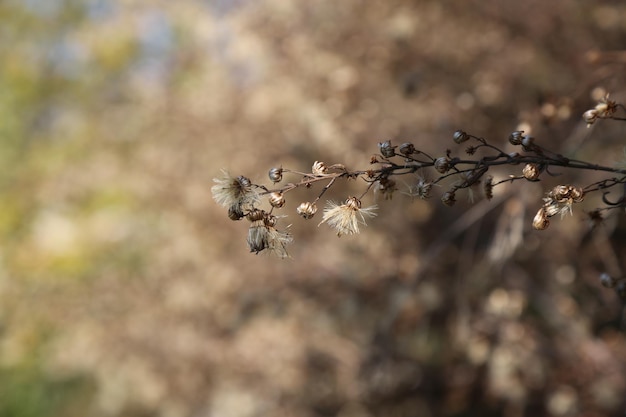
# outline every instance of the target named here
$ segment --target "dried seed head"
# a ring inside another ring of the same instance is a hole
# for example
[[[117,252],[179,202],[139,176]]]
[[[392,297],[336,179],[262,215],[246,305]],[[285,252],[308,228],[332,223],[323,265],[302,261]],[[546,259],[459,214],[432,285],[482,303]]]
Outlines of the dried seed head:
[[[524,131],[515,131],[510,134],[509,138],[509,142],[513,145],[521,145],[522,143],[522,139]]]
[[[434,164],[434,168],[440,173],[446,173],[450,168],[450,159],[447,157],[440,157],[435,160]]]
[[[266,214],[264,210],[256,209],[254,209],[248,213],[246,217],[250,222],[254,222],[263,220]]]
[[[261,222],[256,221],[250,225],[248,232],[247,242],[251,252],[259,253],[268,247],[268,228]]]
[[[539,165],[533,163],[529,163],[524,166],[523,171],[523,177],[530,181],[537,181],[540,175],[541,171]]]
[[[415,148],[413,144],[411,143],[403,143],[399,148],[399,152],[403,155],[408,156],[414,153],[415,153]]]
[[[277,218],[276,216],[270,214],[266,214],[263,219],[263,222],[265,226],[270,227],[275,227],[278,219]]]
[[[493,182],[493,178],[490,174],[483,179],[482,183],[482,187],[484,195],[487,200],[491,200],[493,197],[493,189],[494,185]]]
[[[533,228],[537,230],[545,230],[549,225],[548,214],[547,216],[546,211],[543,207],[539,209],[539,210],[535,216],[532,223]]]
[[[427,181],[423,178],[419,178],[416,184],[412,185],[408,187],[408,191],[403,194],[405,194],[412,198],[417,197],[421,199],[429,199],[433,184]]]
[[[587,127],[589,127],[594,124],[598,117],[598,112],[596,109],[592,109],[585,112],[584,112],[582,117],[585,122],[587,123]]]
[[[235,206],[251,206],[255,204],[259,201],[259,193],[257,187],[253,185],[249,179],[243,176],[233,177],[229,175],[226,171],[222,171],[223,175],[222,178],[214,178],[215,185],[211,189],[213,197],[216,202],[224,207],[229,208]]]
[[[315,161],[312,167],[312,173],[315,175],[323,175],[327,173],[328,169],[325,163],[320,161]]]
[[[279,192],[272,192],[269,196],[269,201],[272,207],[280,208],[284,206],[285,202],[285,198],[283,193]]]
[[[269,178],[272,182],[276,183],[281,181],[283,176],[283,171],[282,167],[274,167],[270,169],[268,174]]]
[[[570,186],[570,196],[574,203],[579,203],[583,201],[584,199],[584,191],[579,187]]]
[[[378,146],[381,153],[385,158],[387,158],[395,156],[395,146],[391,146],[391,140],[390,142],[389,140],[384,142],[378,143]]]
[[[456,202],[455,196],[455,192],[453,191],[448,191],[443,194],[441,199],[444,204],[448,206],[453,206]]]
[[[231,220],[235,221],[240,220],[245,216],[243,212],[243,210],[240,204],[234,204],[233,206],[229,207],[228,212],[228,216]]]
[[[339,205],[335,202],[329,201],[324,210],[323,218],[319,225],[325,223],[336,230],[338,236],[347,235],[358,234],[360,230],[360,225],[366,225],[365,217],[372,217],[376,215],[375,212],[376,206],[361,208],[361,201],[355,197],[349,197],[344,204]]]
[[[307,202],[302,202],[297,209],[297,213],[305,219],[310,219],[314,216],[317,211],[317,207],[315,203]]]
[[[548,196],[551,197],[559,202],[562,202],[568,199],[569,197],[570,190],[569,186],[565,185],[556,185],[548,194]]]
[[[606,273],[602,273],[600,276],[600,281],[602,285],[608,288],[612,288],[616,285],[616,281],[613,277]]]
[[[470,137],[465,131],[461,130],[458,130],[454,132],[453,137],[454,142],[458,144],[462,143],[468,140]]]

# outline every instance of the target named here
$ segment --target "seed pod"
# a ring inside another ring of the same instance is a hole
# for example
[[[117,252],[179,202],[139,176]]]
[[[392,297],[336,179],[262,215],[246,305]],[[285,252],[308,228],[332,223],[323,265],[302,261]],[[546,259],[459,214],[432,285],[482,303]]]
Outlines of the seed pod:
[[[583,201],[584,199],[584,192],[581,187],[576,187],[570,186],[570,190],[569,194],[572,199],[573,203],[579,203]]]
[[[233,206],[229,207],[228,213],[228,217],[232,220],[234,221],[241,220],[244,216],[243,210],[240,204],[234,204]]]
[[[249,221],[253,222],[262,220],[265,216],[265,210],[255,209],[248,213],[246,217]]]
[[[513,145],[521,145],[522,143],[522,137],[524,132],[522,131],[515,131],[511,133],[509,137],[509,142]]]
[[[300,205],[297,209],[297,213],[305,219],[310,219],[314,216],[317,211],[317,207],[314,203],[308,202],[304,202],[300,204]]]
[[[550,222],[549,223],[548,217],[544,208],[543,207],[539,209],[539,210],[535,216],[532,223],[533,228],[537,230],[544,230],[548,227]]]
[[[458,144],[462,143],[468,140],[470,136],[465,132],[462,130],[458,130],[454,132],[453,137],[454,142]]]
[[[525,178],[530,181],[536,181],[539,177],[541,172],[540,168],[537,164],[531,163],[525,165],[522,172],[523,172],[524,179]]]
[[[325,163],[320,161],[315,161],[312,167],[312,173],[315,175],[322,175],[326,174],[328,169]]]
[[[271,181],[275,183],[280,182],[282,179],[283,170],[282,167],[274,167],[269,170],[269,171],[268,175]]]
[[[446,173],[450,168],[450,159],[447,157],[440,157],[435,160],[434,164],[434,168],[440,173]]]
[[[272,206],[272,207],[279,208],[283,207],[285,203],[285,198],[282,192],[274,192],[269,195],[269,201]]]
[[[399,148],[399,152],[403,155],[408,156],[414,153],[415,153],[415,148],[413,144],[411,143],[403,143]]]
[[[380,151],[383,156],[387,158],[395,156],[395,147],[391,145],[391,141],[387,140],[389,141],[382,142],[378,144],[379,148]]]
[[[263,219],[263,222],[265,226],[270,227],[275,227],[277,222],[277,217],[273,215],[267,214],[266,214]]]
[[[238,176],[236,179],[242,188],[250,187],[251,185],[251,180],[244,176]]]
[[[563,202],[568,199],[569,199],[570,195],[570,186],[564,185],[557,185],[550,191],[549,196],[550,196],[559,202]]]

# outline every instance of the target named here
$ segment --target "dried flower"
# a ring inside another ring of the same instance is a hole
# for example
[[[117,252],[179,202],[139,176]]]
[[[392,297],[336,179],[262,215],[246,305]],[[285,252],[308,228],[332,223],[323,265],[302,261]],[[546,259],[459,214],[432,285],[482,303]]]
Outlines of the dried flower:
[[[355,197],[349,197],[344,204],[340,205],[330,200],[324,210],[323,220],[318,224],[326,223],[337,231],[337,236],[357,234],[360,232],[359,225],[366,225],[365,217],[372,217],[376,215],[374,212],[377,206],[372,206],[365,208],[361,208],[361,201]]]
[[[268,174],[269,178],[272,182],[276,183],[281,181],[283,176],[283,171],[282,167],[274,167],[269,170]]]
[[[522,143],[522,138],[524,131],[515,131],[510,134],[509,138],[509,142],[513,145],[521,145]]]
[[[261,210],[256,210],[253,218],[255,218],[248,230],[247,242],[251,252],[258,253],[266,249],[271,253],[281,258],[289,257],[285,246],[294,239],[289,233],[284,231],[280,231],[275,228],[278,218]],[[258,220],[259,214],[261,218]]]
[[[399,148],[399,152],[403,155],[408,156],[414,153],[415,153],[415,146],[411,143],[403,143]]]
[[[252,222],[248,230],[247,242],[251,252],[259,253],[268,247],[268,233],[267,228],[262,220]]]
[[[538,210],[538,211],[533,220],[532,225],[534,229],[539,230],[544,230],[548,227],[550,222],[549,222],[547,214],[546,215],[546,211],[543,207]]]
[[[378,144],[379,149],[382,155],[386,158],[387,158],[395,156],[395,149],[396,147],[391,145],[391,141],[387,140],[389,141],[382,142]]]
[[[260,198],[257,187],[247,178],[243,176],[233,177],[229,175],[226,171],[222,171],[223,175],[222,178],[213,178],[216,185],[212,186],[211,190],[214,200],[219,204],[230,209],[233,207],[239,207],[239,209],[247,205],[252,206],[258,202]]]
[[[297,209],[297,213],[305,219],[310,219],[314,216],[317,211],[317,207],[315,203],[307,202],[302,202]]]
[[[530,163],[525,165],[522,172],[524,177],[525,178],[530,181],[537,181],[540,175],[541,171],[541,170],[538,164]]]
[[[544,199],[544,205],[547,216],[551,217],[559,213],[563,216],[568,213],[572,214],[572,204],[584,201],[584,193],[582,188],[569,185],[557,185],[550,191]]]
[[[446,173],[450,168],[450,158],[446,157],[440,157],[435,160],[434,164],[434,168],[440,173]]]
[[[312,173],[315,175],[323,175],[327,173],[328,169],[325,163],[320,161],[315,161],[312,167]]]
[[[269,196],[269,201],[272,207],[280,208],[284,206],[285,202],[285,198],[283,193],[279,192],[272,192]]]
[[[433,186],[432,182],[428,182],[423,178],[419,178],[416,184],[409,186],[408,190],[405,194],[412,198],[417,197],[421,199],[425,199],[429,198]]]
[[[454,142],[456,142],[458,144],[462,143],[468,140],[470,137],[465,131],[461,130],[458,130],[454,132],[453,138]]]
[[[242,208],[240,204],[236,204],[228,208],[228,216],[231,220],[235,221],[240,220],[245,216]]]
[[[254,209],[248,213],[246,217],[250,222],[254,222],[264,220],[266,213],[264,210],[258,209]]]

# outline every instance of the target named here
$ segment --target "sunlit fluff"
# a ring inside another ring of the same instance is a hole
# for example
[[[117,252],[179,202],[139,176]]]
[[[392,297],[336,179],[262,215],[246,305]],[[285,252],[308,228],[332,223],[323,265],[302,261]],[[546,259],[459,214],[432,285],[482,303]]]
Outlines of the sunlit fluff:
[[[332,201],[328,202],[324,210],[323,218],[319,225],[326,223],[337,231],[337,236],[357,234],[360,232],[360,225],[366,226],[365,217],[372,217],[376,215],[376,206],[372,206],[365,208],[361,208],[361,201],[355,197],[349,197],[344,204],[340,205]]]
[[[223,176],[220,178],[213,178],[216,185],[212,186],[211,190],[214,200],[219,204],[226,208],[239,207],[246,205],[255,205],[260,199],[258,188],[253,185],[249,179],[243,176],[233,177],[225,171],[222,171]]]

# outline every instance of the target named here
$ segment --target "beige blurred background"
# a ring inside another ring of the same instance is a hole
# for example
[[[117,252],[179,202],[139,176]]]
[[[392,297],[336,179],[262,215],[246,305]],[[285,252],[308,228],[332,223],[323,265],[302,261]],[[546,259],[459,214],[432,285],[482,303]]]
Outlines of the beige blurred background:
[[[332,230],[297,217],[295,207],[320,189],[289,192],[284,210],[294,240],[286,260],[248,253],[245,222],[231,222],[209,191],[222,169],[267,185],[267,170],[275,165],[306,172],[316,160],[366,170],[379,141],[408,142],[435,156],[464,151],[451,141],[454,130],[461,128],[507,149],[508,133],[522,127],[549,149],[610,166],[624,160],[624,123],[606,123],[587,130],[579,116],[606,91],[616,100],[626,100],[626,5],[619,1],[515,1],[213,0],[201,1],[7,0],[0,3],[0,373],[0,416],[250,417],[255,416],[622,416],[626,407],[626,345],[619,321],[621,306],[615,294],[598,283],[599,272],[623,273],[626,235],[623,216],[611,216],[599,236],[590,234],[582,208],[542,233],[531,231],[530,223],[549,185],[526,183],[500,187],[493,202],[460,198],[456,207],[447,208],[438,201],[412,201],[399,193],[389,202],[365,196],[364,205],[379,204],[378,216],[357,236],[336,237]],[[364,183],[337,184],[327,195],[336,200],[364,191]],[[563,172],[571,182],[590,183],[601,177],[594,173]],[[598,198],[586,202],[585,211],[598,205]]]

